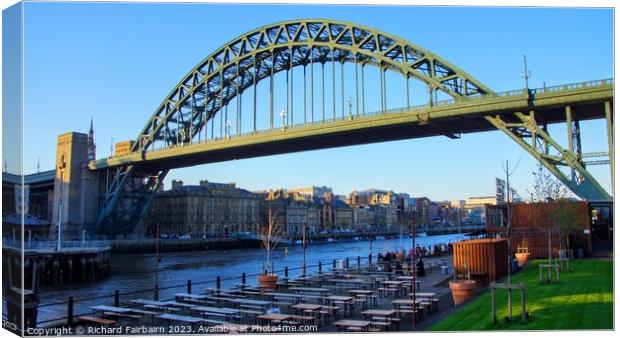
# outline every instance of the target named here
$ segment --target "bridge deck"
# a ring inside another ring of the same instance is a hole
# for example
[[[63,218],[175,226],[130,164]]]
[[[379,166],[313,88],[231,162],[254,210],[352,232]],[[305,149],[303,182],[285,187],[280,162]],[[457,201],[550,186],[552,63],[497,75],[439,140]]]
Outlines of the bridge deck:
[[[510,113],[520,111],[525,113],[531,110],[536,111],[538,122],[551,124],[565,122],[565,106],[570,105],[577,120],[587,120],[605,117],[603,106],[604,101],[613,101],[614,84],[612,80],[532,90],[531,99],[525,90],[517,91],[437,105],[432,107],[417,107],[389,110],[384,112],[340,117],[335,120],[323,121],[319,123],[290,126],[285,130],[275,129],[169,148],[149,151],[144,154],[134,153],[89,162],[89,169],[98,170],[130,164],[137,164],[146,169],[178,168],[210,163],[277,154],[415,138],[438,136],[455,137],[459,134],[496,130],[483,116],[498,114],[505,115],[506,122],[512,122]]]

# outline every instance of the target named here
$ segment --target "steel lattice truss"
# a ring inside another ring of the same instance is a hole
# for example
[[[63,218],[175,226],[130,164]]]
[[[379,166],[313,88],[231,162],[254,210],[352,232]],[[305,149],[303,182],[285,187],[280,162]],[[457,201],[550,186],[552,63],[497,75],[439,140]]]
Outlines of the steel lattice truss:
[[[514,115],[518,122],[510,123],[505,121],[506,117],[498,116],[486,116],[485,119],[507,135],[535,158],[572,191],[582,198],[590,200],[611,200],[611,196],[606,191],[586,169],[586,164],[589,162],[584,161],[584,157],[591,156],[595,157],[608,156],[608,153],[595,153],[585,154],[581,153],[581,137],[573,137],[580,128],[575,126],[574,122],[569,120],[571,131],[569,149],[565,148],[550,136],[545,125],[541,125],[536,119],[535,111],[530,111],[529,115],[517,111]],[[559,167],[570,167],[571,174],[567,176]],[[609,164],[610,160],[599,160],[588,164]],[[570,110],[568,106],[566,115],[570,116]],[[555,154],[550,153],[550,148],[554,150]]]
[[[237,38],[208,57],[184,77],[158,108],[138,137],[133,151],[144,151],[156,141],[162,141],[167,147],[180,143],[187,143],[229,102],[245,90],[264,79],[272,77],[277,73],[294,67],[333,62],[353,62],[364,65],[368,64],[397,72],[408,78],[416,78],[428,84],[430,89],[444,92],[454,98],[492,93],[490,89],[461,70],[434,54],[403,39],[366,27],[344,22],[312,20],[281,22],[260,28]]]
[[[157,143],[165,148],[188,143],[232,100],[248,89],[264,79],[271,79],[272,92],[274,74],[296,67],[320,64],[323,68],[326,63],[353,63],[378,67],[383,71],[390,70],[401,74],[408,80],[413,77],[426,84],[431,92],[441,91],[454,98],[493,93],[486,86],[440,57],[404,39],[370,28],[351,23],[327,20],[299,20],[279,23],[262,27],[236,38],[209,56],[188,73],[159,106],[136,139],[132,152],[145,152]],[[140,222],[155,191],[168,171],[164,170],[151,171],[128,165],[118,169],[111,184],[107,187],[95,231],[110,233],[121,233],[130,231]],[[270,122],[273,127],[273,115]]]

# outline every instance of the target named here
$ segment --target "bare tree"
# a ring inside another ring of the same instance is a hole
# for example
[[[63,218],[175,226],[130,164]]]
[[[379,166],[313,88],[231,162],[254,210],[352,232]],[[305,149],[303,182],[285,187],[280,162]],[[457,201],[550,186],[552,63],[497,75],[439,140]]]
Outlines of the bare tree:
[[[582,224],[579,223],[579,217],[576,203],[565,198],[557,200],[554,208],[552,212],[552,218],[555,230],[566,242],[566,249],[570,251],[570,236],[576,231],[582,228]],[[560,249],[562,249],[562,241],[560,241]]]
[[[262,247],[266,252],[266,266],[263,267],[263,271],[267,274],[267,269],[271,268],[273,274],[273,268],[271,262],[271,253],[275,248],[281,239],[282,233],[282,228],[276,216],[276,214],[270,206],[268,213],[267,225],[261,227],[259,231],[259,235],[261,242]]]
[[[540,163],[538,163],[536,171],[532,173],[534,177],[534,183],[533,190],[527,190],[530,196],[532,202],[543,202],[565,198],[569,197],[569,191],[565,185],[554,176]]]
[[[569,209],[567,204],[570,193],[567,187],[547,170],[541,163],[538,163],[536,171],[532,173],[534,177],[534,183],[533,190],[528,190],[532,202],[545,203],[545,202],[558,201],[558,202],[549,213],[546,204],[538,204],[539,211],[537,214],[544,219],[542,224],[553,225],[553,229],[550,227],[547,232],[548,242],[548,259],[550,265],[552,258],[552,246],[551,242],[552,232],[566,233],[567,242],[568,244],[568,229],[573,228],[573,221],[568,219],[573,216]]]

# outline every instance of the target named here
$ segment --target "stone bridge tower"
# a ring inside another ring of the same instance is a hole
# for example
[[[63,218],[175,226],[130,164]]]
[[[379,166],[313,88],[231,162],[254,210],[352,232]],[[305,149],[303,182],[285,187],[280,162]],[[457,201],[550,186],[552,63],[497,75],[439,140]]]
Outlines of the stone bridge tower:
[[[88,135],[83,133],[71,132],[63,134],[58,137],[57,146],[54,189],[52,226],[51,236],[56,239],[59,233],[59,226],[62,240],[80,240],[85,229],[87,234],[96,222],[98,202],[98,176],[96,172],[90,171],[87,167],[88,162],[95,158],[94,130],[91,119],[91,127]]]

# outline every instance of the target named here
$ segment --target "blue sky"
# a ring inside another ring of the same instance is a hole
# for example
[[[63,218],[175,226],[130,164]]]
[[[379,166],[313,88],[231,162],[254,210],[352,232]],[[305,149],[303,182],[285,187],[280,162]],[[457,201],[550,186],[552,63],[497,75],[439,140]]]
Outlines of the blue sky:
[[[560,84],[613,77],[613,11],[608,9],[498,8],[459,7],[291,6],[248,6],[192,4],[27,3],[25,7],[24,46],[25,172],[36,171],[38,157],[43,171],[54,166],[56,136],[67,131],[87,131],[90,119],[94,117],[98,158],[109,155],[110,142],[135,138],[157,106],[185,74],[211,52],[235,37],[265,24],[297,18],[327,18],[356,22],[402,37],[445,58],[496,91],[522,88],[522,57],[527,53],[531,87]],[[197,184],[200,179],[222,182],[236,182],[239,186],[252,190],[315,184],[332,186],[337,193],[347,193],[354,189],[381,188],[439,199],[452,199],[494,194],[494,178],[502,175],[501,162],[507,159],[520,165],[511,180],[523,197],[533,181],[534,159],[499,131],[464,136],[459,140],[437,137],[298,153],[199,166],[171,171],[167,179],[181,179],[188,184]],[[584,151],[605,151],[607,143],[604,122],[594,121],[583,124]],[[591,169],[603,186],[610,190],[611,182],[608,165]],[[565,125],[550,128],[565,145]]]

